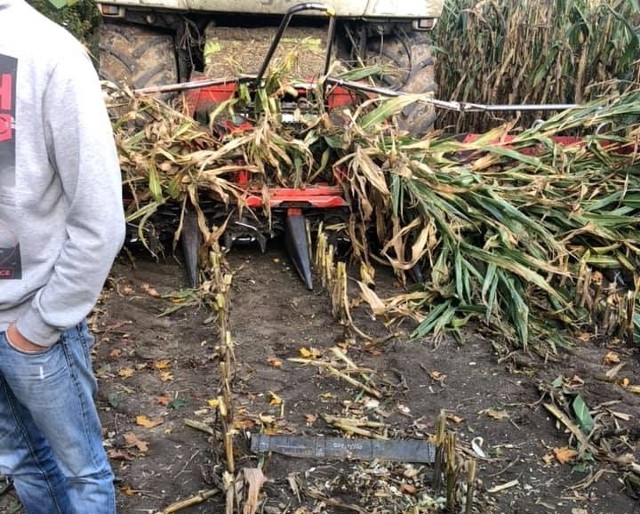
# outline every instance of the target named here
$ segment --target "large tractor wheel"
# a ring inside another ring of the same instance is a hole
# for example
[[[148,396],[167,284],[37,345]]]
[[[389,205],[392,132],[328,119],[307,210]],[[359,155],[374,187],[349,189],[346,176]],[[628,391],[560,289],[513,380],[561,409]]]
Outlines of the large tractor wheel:
[[[126,84],[136,89],[153,86],[177,83],[178,79],[176,52],[172,35],[155,31],[135,25],[104,23],[101,28],[100,41],[100,63],[99,70],[102,78],[120,85]]]
[[[386,71],[377,79],[381,86],[395,90],[413,94],[435,93],[437,88],[435,77],[435,60],[433,56],[431,43],[427,34],[420,32],[416,33],[401,33],[371,38],[367,45],[365,60],[367,65],[379,65]],[[404,130],[415,136],[421,136],[431,131],[436,117],[435,109],[432,105],[424,103],[413,103],[405,108],[396,120],[400,129]]]

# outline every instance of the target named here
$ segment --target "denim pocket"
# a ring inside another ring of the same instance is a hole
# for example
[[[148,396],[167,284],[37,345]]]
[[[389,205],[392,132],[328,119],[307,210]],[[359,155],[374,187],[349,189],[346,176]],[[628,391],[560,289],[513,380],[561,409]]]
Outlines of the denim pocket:
[[[0,333],[0,337],[3,344],[7,346],[10,350],[21,355],[29,357],[34,357],[40,355],[44,355],[50,352],[53,348],[58,342],[42,351],[34,352],[28,352],[20,349],[15,346],[12,343],[6,331]]]
[[[59,341],[43,352],[33,353],[27,353],[13,347],[7,339],[6,333],[1,333],[0,338],[0,372],[18,400],[24,405],[35,406],[48,409],[57,404],[56,392],[67,387],[69,373],[65,361],[65,356],[62,346]]]
[[[86,321],[83,321],[71,329],[64,332],[61,337],[62,340],[65,345],[80,345],[84,355],[86,365],[90,367],[91,365],[91,350],[94,344],[95,340],[94,336],[90,332]]]

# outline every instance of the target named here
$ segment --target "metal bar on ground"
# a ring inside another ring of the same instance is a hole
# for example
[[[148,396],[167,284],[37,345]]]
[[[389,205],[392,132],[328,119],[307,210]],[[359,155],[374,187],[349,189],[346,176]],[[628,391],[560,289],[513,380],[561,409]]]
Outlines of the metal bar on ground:
[[[290,436],[251,434],[251,451],[258,453],[265,452],[275,452],[294,457],[330,459],[381,460],[401,462],[412,462],[433,463],[435,459],[435,445],[425,440],[386,440],[355,438],[319,437],[313,436]]]

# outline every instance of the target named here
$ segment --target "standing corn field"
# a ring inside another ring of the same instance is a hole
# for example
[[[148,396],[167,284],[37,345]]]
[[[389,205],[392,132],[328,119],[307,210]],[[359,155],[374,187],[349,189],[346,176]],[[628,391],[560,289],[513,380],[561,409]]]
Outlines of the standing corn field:
[[[640,77],[640,8],[637,3],[627,0],[562,0],[558,1],[512,0],[481,1],[469,0],[449,0],[434,33],[439,50],[437,80],[440,87],[439,98],[487,104],[517,104],[581,103],[637,85]],[[443,113],[438,122],[441,127],[454,127],[458,131],[483,131],[501,121],[484,114],[470,114],[463,116]],[[519,123],[529,127],[542,112],[523,116]]]

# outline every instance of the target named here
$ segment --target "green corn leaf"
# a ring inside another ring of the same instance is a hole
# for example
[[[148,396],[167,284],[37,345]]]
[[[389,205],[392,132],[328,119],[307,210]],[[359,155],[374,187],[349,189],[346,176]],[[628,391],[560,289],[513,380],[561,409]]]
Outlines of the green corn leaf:
[[[579,425],[582,430],[586,435],[590,434],[594,427],[595,423],[590,413],[587,405],[581,395],[577,395],[574,399],[572,403],[572,407],[573,411],[576,416]]]
[[[163,200],[162,195],[162,188],[159,175],[157,170],[155,166],[151,166],[149,169],[149,190],[154,200],[159,203],[162,203]]]
[[[394,115],[398,114],[406,107],[422,98],[422,95],[407,95],[386,99],[382,101],[381,105],[372,111],[364,115],[359,122],[359,126],[364,130],[373,129],[390,120]]]

